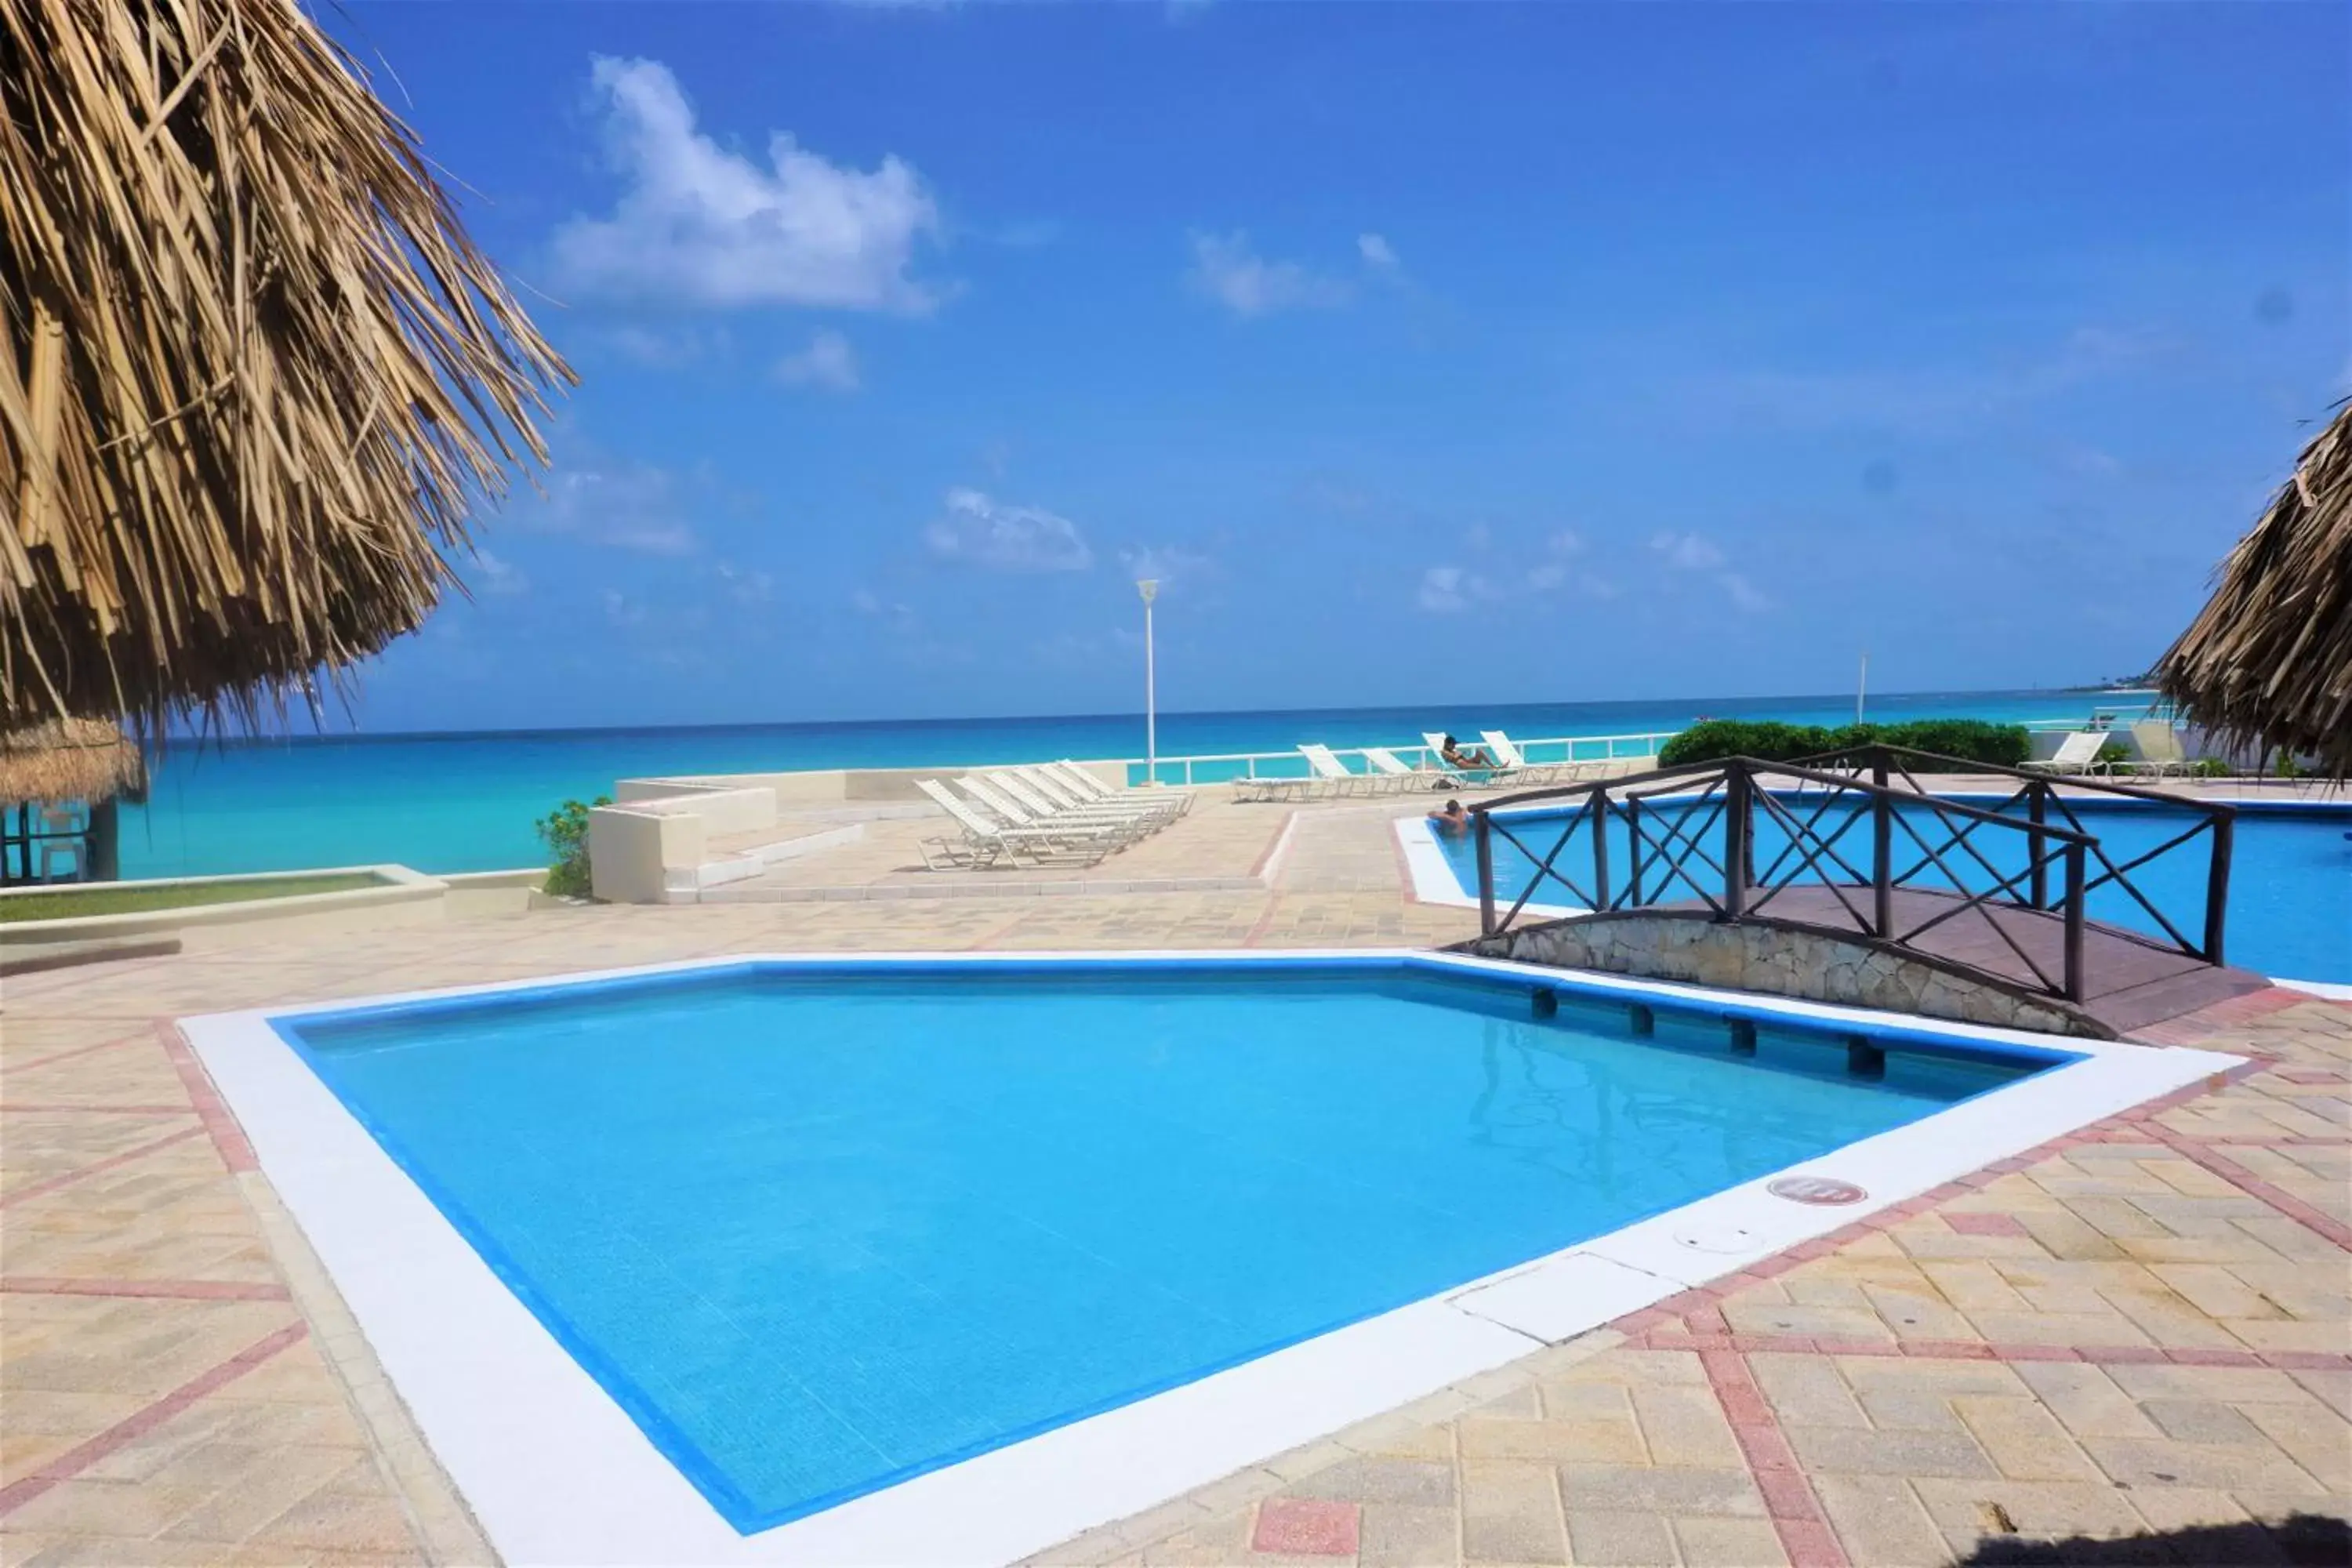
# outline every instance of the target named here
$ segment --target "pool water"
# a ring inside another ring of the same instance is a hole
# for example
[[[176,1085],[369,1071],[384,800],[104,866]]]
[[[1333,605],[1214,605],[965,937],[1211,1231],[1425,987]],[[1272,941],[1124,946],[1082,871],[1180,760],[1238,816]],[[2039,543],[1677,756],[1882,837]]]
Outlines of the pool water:
[[[1660,1013],[1653,1038],[1630,1035],[1624,1007],[1563,997],[1557,1017],[1534,1017],[1528,988],[1458,980],[1392,959],[1278,965],[815,974],[761,967],[302,1019],[278,1025],[320,1077],[536,1315],[739,1531],[765,1528],[1514,1266],[1930,1113],[2063,1058],[1979,1060],[1890,1042],[1883,1080],[1848,1075],[1844,1038],[1765,1026],[1754,1058],[1731,1058],[1721,1019]]]
[[[2242,806],[2237,813],[2223,952],[2228,963],[2276,977],[2352,984],[2352,807],[2263,804]],[[2202,940],[2210,836],[2202,834],[2126,874],[2176,930],[2193,942]],[[2069,801],[2116,865],[2126,865],[2193,825],[2194,814],[2149,804]],[[1492,845],[1499,895],[1507,902],[1526,889],[1558,838],[1564,813],[1508,813],[1510,828],[1533,855],[1497,836]],[[2163,929],[2129,893],[2113,885],[2093,890],[2086,900],[2087,917],[2162,938]],[[1969,838],[2002,878],[2026,865],[2026,835],[1988,826]],[[1439,837],[1461,890],[1475,898],[1478,889],[1475,843],[1468,837]],[[1591,886],[1590,830],[1580,823],[1556,864],[1585,889]],[[1645,803],[1645,837],[1654,856],[1663,823],[1694,816],[1685,830],[1695,831],[1710,808]],[[1759,809],[1755,861],[1760,877],[1787,845],[1787,834]],[[1865,817],[1848,830],[1836,847],[1851,866],[1867,870],[1871,831]],[[1622,888],[1632,857],[1622,818],[1612,818],[1609,856],[1614,885]],[[1968,890],[1983,890],[1996,879],[1958,851],[1945,857],[1966,867]],[[1541,905],[1574,903],[1570,889],[1548,879],[1531,901]],[[1930,844],[1941,846],[1949,836],[1928,813],[1906,812]],[[1719,822],[1696,837],[1708,856],[1721,864],[1723,833]],[[1898,860],[1905,868],[1919,858],[1916,844],[1898,828],[1894,837]],[[1720,876],[1696,860],[1690,862],[1710,894],[1720,895]],[[1818,801],[1782,796],[1801,819]],[[1951,888],[1930,868],[1914,885]],[[1848,808],[1841,807],[1815,829],[1831,833]],[[2063,891],[2063,870],[2053,863],[2050,877],[2053,894]],[[1671,897],[1694,898],[1690,886],[1678,883]],[[1958,796],[1984,808],[1995,801]],[[2101,875],[2094,858],[2088,875]]]

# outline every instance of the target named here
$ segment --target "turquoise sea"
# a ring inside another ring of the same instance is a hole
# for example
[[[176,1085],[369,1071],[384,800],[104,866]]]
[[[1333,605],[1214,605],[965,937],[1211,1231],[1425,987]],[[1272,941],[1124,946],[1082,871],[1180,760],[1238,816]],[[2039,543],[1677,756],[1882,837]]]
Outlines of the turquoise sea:
[[[996,763],[1047,759],[1140,757],[1146,748],[1140,714],[721,727],[314,737],[221,743],[177,742],[155,766],[148,805],[123,810],[121,875],[136,879],[395,862],[432,873],[499,869],[544,863],[532,823],[562,801],[608,793],[616,778],[651,774]],[[1159,721],[1159,755],[1289,751],[1300,743],[1418,746],[1423,730],[1450,731],[1466,739],[1499,728],[1520,739],[1674,731],[1704,715],[1837,723],[1853,718],[1851,696],[1590,703],[1163,714]],[[2145,698],[2080,691],[1891,695],[1869,700],[1873,721],[1960,715],[2014,721],[2079,721],[2096,707],[2136,712]]]

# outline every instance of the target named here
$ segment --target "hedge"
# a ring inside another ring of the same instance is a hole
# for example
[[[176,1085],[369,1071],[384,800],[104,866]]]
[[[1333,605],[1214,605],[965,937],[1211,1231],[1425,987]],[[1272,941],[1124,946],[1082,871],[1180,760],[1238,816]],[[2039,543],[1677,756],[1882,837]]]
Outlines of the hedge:
[[[1706,720],[1670,738],[1657,756],[1662,767],[1703,763],[1741,754],[1764,761],[1786,761],[1874,743],[1903,747],[1969,762],[2014,768],[2025,763],[2032,750],[2027,731],[2021,725],[2004,725],[1969,719],[1936,719],[1882,725],[1865,724],[1829,727],[1730,720]],[[1934,764],[1914,764],[1916,771],[1930,771]]]

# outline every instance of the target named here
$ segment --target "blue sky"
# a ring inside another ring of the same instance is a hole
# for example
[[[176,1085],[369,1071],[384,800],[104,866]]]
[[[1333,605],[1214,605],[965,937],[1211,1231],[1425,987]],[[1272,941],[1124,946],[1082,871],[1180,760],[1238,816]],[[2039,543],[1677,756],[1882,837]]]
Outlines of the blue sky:
[[[1123,711],[1141,706],[1140,613],[1131,579],[1157,575],[1160,701],[1168,710],[1839,691],[1864,647],[1885,690],[2058,684],[2140,668],[2196,608],[2207,574],[2352,375],[2352,9],[2338,5],[566,5],[360,4],[331,20],[463,190],[466,216],[584,378],[559,412],[546,489],[480,518],[472,593],[363,672],[359,722],[376,730]]]

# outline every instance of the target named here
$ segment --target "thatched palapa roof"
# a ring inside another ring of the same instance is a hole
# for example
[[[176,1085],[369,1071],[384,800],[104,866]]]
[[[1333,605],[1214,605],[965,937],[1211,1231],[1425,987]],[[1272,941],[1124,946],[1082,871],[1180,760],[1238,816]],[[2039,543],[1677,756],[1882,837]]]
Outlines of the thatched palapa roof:
[[[22,729],[0,732],[0,807],[30,803],[99,802],[118,796],[143,795],[146,779],[142,755],[137,745],[113,723],[91,720],[49,721]]]
[[[2186,717],[2230,739],[2316,757],[2336,777],[2352,776],[2352,403],[2347,403],[2300,458],[2293,476],[2223,563],[2211,600],[2158,664],[2157,683]]]
[[[460,546],[469,503],[503,489],[511,468],[546,457],[535,425],[549,388],[572,377],[466,235],[412,135],[371,93],[354,62],[290,0],[0,0],[0,726],[62,714],[117,718],[153,731],[172,709],[239,713],[299,698],[421,622],[453,578],[442,552]]]

